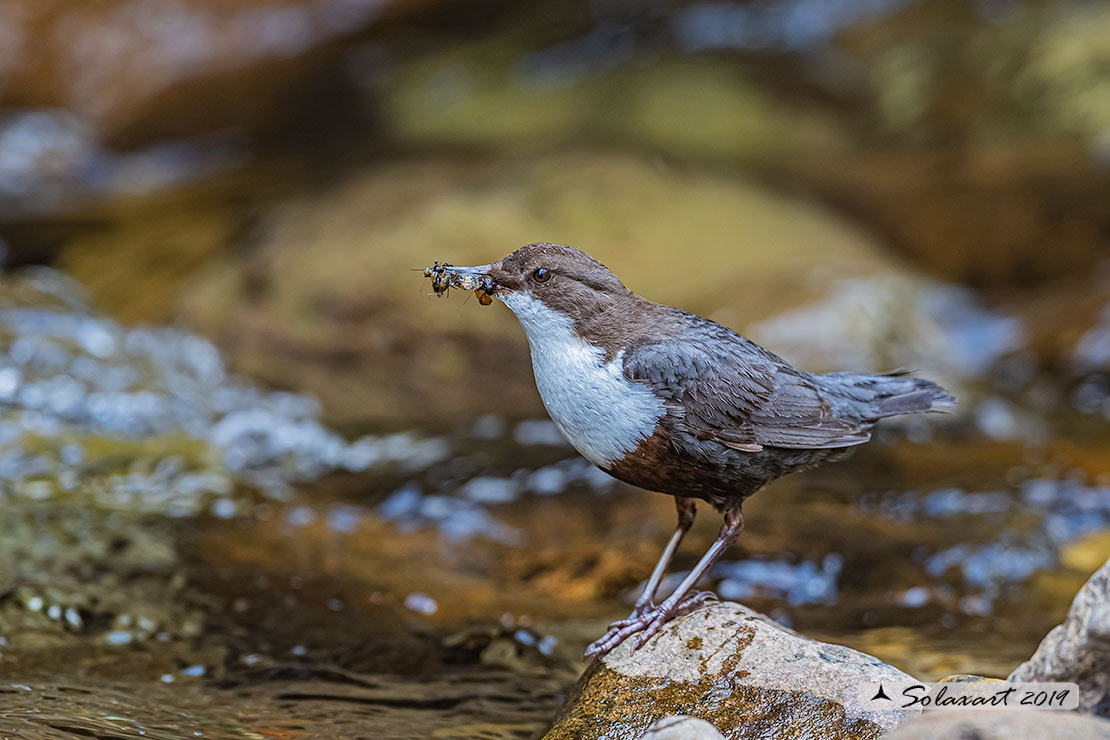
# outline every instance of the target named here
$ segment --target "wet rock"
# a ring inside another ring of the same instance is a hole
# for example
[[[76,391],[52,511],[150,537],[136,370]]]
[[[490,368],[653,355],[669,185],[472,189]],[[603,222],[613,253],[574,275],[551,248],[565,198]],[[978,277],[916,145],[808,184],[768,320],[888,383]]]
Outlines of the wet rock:
[[[1063,711],[1044,712],[1036,711],[990,711],[969,710],[925,712],[922,716],[909,720],[884,737],[893,740],[1104,740],[1110,737],[1110,722]]]
[[[1110,717],[1110,561],[1106,562],[1078,592],[1068,612],[1066,621],[1049,632],[1031,658],[1012,672],[1008,681],[1045,681],[1076,682],[1080,688],[1080,710],[1104,717]]]
[[[676,716],[659,720],[649,727],[646,733],[642,736],[643,740],[724,740],[723,736],[711,725],[703,720],[687,716]]]
[[[632,654],[627,642],[589,667],[545,739],[637,738],[658,719],[679,713],[707,721],[727,738],[877,738],[916,712],[878,712],[861,707],[855,689],[862,682],[909,681],[911,677],[877,659],[842,646],[807,639],[736,603],[719,603],[675,621],[641,650]]]
[[[999,357],[1023,345],[1023,326],[1015,315],[983,308],[970,291],[912,276],[891,274],[859,279],[848,278],[830,282],[824,295],[814,301],[755,323],[747,331],[753,338],[794,359],[801,366],[819,369],[862,367],[876,371],[902,362],[918,368],[922,362],[951,385],[984,374]]]

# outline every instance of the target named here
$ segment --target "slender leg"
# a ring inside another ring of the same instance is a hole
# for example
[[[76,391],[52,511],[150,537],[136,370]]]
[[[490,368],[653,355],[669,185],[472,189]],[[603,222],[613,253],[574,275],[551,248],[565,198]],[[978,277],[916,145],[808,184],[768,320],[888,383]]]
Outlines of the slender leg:
[[[647,612],[655,608],[655,595],[673,556],[685,535],[693,524],[696,514],[696,505],[694,500],[681,497],[674,497],[678,517],[676,528],[656,565],[642,592],[635,602],[633,610],[629,617],[612,623],[609,629],[627,626]]]
[[[737,540],[743,528],[743,518],[739,507],[724,512],[724,523],[716,540],[694,568],[669,597],[656,607],[617,629],[612,629],[604,636],[590,645],[586,652],[587,657],[597,654],[604,655],[632,635],[641,632],[633,646],[633,651],[644,645],[670,620],[696,610],[714,595],[705,591],[687,596],[697,583],[709,570],[722,553]]]
[[[676,617],[690,612],[698,608],[714,595],[707,592],[697,593],[687,599],[687,595],[727,549],[736,542],[743,529],[743,519],[740,508],[724,512],[724,522],[717,538],[692,571],[688,574],[671,595],[660,604],[654,619],[642,631],[633,646],[633,651],[643,646],[667,622]]]

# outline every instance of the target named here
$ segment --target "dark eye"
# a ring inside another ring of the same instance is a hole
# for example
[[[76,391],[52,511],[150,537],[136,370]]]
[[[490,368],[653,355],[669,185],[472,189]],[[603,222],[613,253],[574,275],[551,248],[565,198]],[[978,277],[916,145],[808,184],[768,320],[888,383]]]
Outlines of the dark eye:
[[[533,280],[538,283],[546,283],[551,277],[551,272],[545,268],[538,268],[533,272],[532,277]]]

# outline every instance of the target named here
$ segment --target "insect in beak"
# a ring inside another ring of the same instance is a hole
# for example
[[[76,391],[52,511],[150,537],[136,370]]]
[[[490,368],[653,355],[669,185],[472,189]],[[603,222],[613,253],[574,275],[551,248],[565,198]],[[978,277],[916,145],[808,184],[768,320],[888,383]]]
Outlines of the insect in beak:
[[[438,296],[446,295],[452,287],[474,291],[481,305],[486,306],[492,304],[492,295],[497,286],[490,274],[490,265],[467,267],[454,266],[448,263],[441,264],[437,261],[430,267],[424,269],[424,275],[432,280],[432,290]]]

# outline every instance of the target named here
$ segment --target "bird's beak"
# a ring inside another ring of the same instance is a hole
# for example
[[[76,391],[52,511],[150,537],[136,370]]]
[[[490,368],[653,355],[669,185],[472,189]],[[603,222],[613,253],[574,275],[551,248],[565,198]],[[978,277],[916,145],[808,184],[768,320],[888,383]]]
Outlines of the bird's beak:
[[[491,264],[476,266],[453,266],[447,267],[447,272],[451,277],[452,286],[467,289],[488,288],[492,289],[495,285],[491,275]]]
[[[491,264],[473,267],[456,267],[451,269],[454,273],[453,279],[458,280],[458,284],[465,289],[474,290],[480,304],[487,307],[492,302],[493,296],[500,287],[493,278],[491,274]]]

